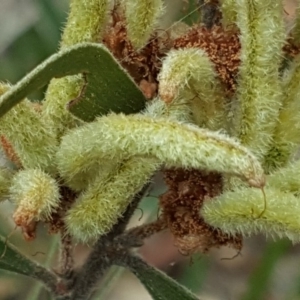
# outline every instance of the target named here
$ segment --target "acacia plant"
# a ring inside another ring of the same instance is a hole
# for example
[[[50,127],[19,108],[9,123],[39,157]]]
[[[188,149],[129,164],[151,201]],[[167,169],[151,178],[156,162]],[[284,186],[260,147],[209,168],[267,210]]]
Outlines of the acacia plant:
[[[4,168],[0,169],[0,195],[2,200],[10,200],[16,207],[12,218],[27,240],[36,238],[36,225],[41,222],[49,225],[49,233],[60,235],[60,270],[48,270],[23,256],[14,247],[4,244],[0,267],[41,280],[56,299],[89,299],[98,280],[113,265],[124,266],[137,275],[154,299],[197,299],[194,295],[142,260],[133,250],[143,245],[143,240],[162,230],[170,230],[180,252],[189,255],[196,252],[206,252],[213,247],[227,245],[241,251],[243,237],[260,232],[276,238],[288,237],[292,242],[300,241],[300,181],[300,162],[295,158],[300,142],[300,47],[300,5],[293,30],[289,31],[285,28],[283,0],[225,0],[197,1],[202,19],[200,23],[190,26],[179,21],[163,31],[159,22],[166,12],[162,0],[88,0],[71,0],[69,16],[62,37],[59,51],[14,85],[0,84],[1,144],[5,155],[14,165],[13,169]],[[146,192],[153,176],[158,171],[163,171],[168,191],[159,197],[160,214],[154,222],[129,229],[125,227]],[[79,241],[90,245],[92,252],[81,268],[74,270],[71,246]],[[31,92],[50,82],[44,100],[38,104],[24,98]]]

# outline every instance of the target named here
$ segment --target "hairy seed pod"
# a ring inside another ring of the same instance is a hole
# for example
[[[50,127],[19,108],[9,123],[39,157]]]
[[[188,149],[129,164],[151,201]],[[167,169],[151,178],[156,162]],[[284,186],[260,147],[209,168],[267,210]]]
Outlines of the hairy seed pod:
[[[241,234],[244,236],[248,236],[259,233],[262,233],[268,236],[280,238],[288,237],[293,242],[300,242],[300,222],[299,215],[300,213],[299,198],[290,193],[283,192],[276,188],[266,187],[265,192],[267,201],[267,205],[264,209],[264,203],[262,200],[262,194],[260,190],[251,188],[241,188],[234,191],[229,191],[210,201],[206,201],[200,213],[208,224],[216,228],[220,228],[223,232],[234,235]]]
[[[165,119],[153,119],[142,115],[128,116],[121,114],[112,114],[100,118],[94,122],[73,130],[63,137],[56,159],[60,174],[65,180],[67,184],[72,184],[72,179],[84,170],[92,168],[94,164],[104,160],[121,161],[130,157],[141,156],[156,157],[160,163],[164,163],[169,167],[195,168],[223,172],[239,176],[245,179],[253,186],[262,187],[265,183],[264,173],[262,167],[250,151],[228,136],[191,125],[175,122]],[[81,141],[79,148],[77,142]]]
[[[0,133],[11,146],[20,161],[21,165],[26,168],[40,168],[53,174],[57,171],[53,163],[53,156],[55,155],[57,148],[57,143],[54,130],[46,124],[31,102],[27,100],[24,100],[15,106],[6,114],[1,118]],[[0,84],[0,94],[9,89],[9,86],[5,84]]]
[[[237,108],[234,113],[236,122],[235,125],[235,131],[241,142],[252,150],[257,157],[262,160],[271,146],[272,140],[272,134],[277,122],[281,100],[282,93],[279,78],[279,68],[282,58],[282,48],[284,44],[285,36],[285,29],[283,19],[283,5],[282,0],[267,0],[263,1],[253,0],[239,0],[235,2],[237,17],[237,25],[240,29],[241,55],[241,63],[239,73],[237,95]]]
[[[61,50],[79,43],[88,42],[99,42],[106,21],[108,16],[109,6],[109,0],[91,0],[87,1],[77,0],[72,0],[70,4],[70,11],[66,26],[65,27],[61,42]],[[49,85],[45,96],[45,100],[42,113],[43,117],[57,132],[57,136],[60,137],[66,129],[74,127],[78,122],[66,109],[66,104],[72,99],[76,98],[79,94],[84,83],[84,81],[81,75],[76,75],[52,80]]]
[[[226,110],[226,102],[224,96],[224,92],[221,87],[212,63],[205,52],[202,49],[190,48],[186,49],[171,50],[163,61],[163,65],[159,75],[159,97],[165,102],[175,106],[178,105],[178,98],[184,99],[190,106],[194,116],[195,122],[199,126],[208,128],[212,130],[217,130],[225,126]]]
[[[125,8],[125,13],[127,26],[126,27],[128,36],[131,42],[135,48],[139,49],[143,47],[149,39],[155,28],[159,19],[164,11],[163,4],[163,0],[138,0],[140,1],[132,0],[121,0]]]
[[[108,233],[113,226],[122,215],[134,196],[151,177],[154,172],[159,168],[159,164],[156,158],[133,157],[125,161],[114,171],[106,174],[106,176],[99,174],[82,193],[77,200],[74,206],[69,210],[65,219],[68,231],[73,237],[82,242],[89,242],[93,241],[102,235]]]

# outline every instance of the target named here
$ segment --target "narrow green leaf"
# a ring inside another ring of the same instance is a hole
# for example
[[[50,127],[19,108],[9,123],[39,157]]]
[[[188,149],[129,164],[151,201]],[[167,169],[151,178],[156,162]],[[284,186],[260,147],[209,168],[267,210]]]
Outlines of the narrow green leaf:
[[[20,253],[18,251],[15,247],[7,243],[7,242],[4,238],[0,236],[0,269],[2,269],[16,273],[25,275],[30,276],[35,273],[37,265],[33,262],[24,256]]]
[[[151,266],[150,266],[140,258],[136,256],[129,256],[119,263],[130,269],[132,273],[136,275],[148,291],[154,300],[194,300],[198,299],[197,296],[193,294],[183,286],[179,285],[176,281],[169,277],[165,274]]]
[[[55,274],[26,257],[17,250],[14,246],[7,243],[6,239],[0,236],[0,269],[31,277],[43,282],[47,286],[49,290],[56,291],[56,288],[58,280],[57,276]]]
[[[92,43],[82,43],[63,50],[53,55],[33,70],[15,85],[7,92],[0,97],[0,117],[17,104],[29,94],[44,86],[53,78],[58,78],[70,75],[81,73],[85,74],[87,84],[82,97],[72,101],[69,106],[70,111],[76,116],[86,121],[91,121],[97,116],[112,111],[116,112],[133,113],[137,112],[144,108],[145,102],[145,98],[134,82],[103,45]]]

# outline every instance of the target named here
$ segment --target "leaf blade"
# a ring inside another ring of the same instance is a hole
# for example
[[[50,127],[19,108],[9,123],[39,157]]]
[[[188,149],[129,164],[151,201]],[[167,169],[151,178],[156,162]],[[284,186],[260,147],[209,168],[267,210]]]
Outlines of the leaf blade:
[[[3,270],[9,271],[20,274],[33,277],[35,277],[31,275],[34,274],[36,271],[37,264],[27,258],[23,255],[12,245],[8,244],[6,240],[1,236],[0,237],[0,269],[5,269]]]
[[[76,105],[70,105],[70,111],[76,116],[86,121],[91,121],[98,115],[108,113],[109,111],[129,113],[134,113],[139,111],[144,108],[145,103],[145,99],[142,93],[127,73],[118,63],[104,46],[100,44],[90,43],[81,43],[54,54],[28,74],[8,91],[0,97],[0,117],[21,101],[29,94],[47,84],[52,78],[56,78],[83,73],[87,75],[87,82],[88,86],[87,90],[80,101],[76,101]],[[117,99],[117,101],[112,101],[112,99]]]
[[[163,273],[157,269],[149,265],[140,258],[136,256],[130,255],[125,258],[123,256],[123,260],[120,264],[130,269],[130,270],[141,282],[147,290],[154,300],[196,300],[199,298],[193,294],[187,289],[179,284],[174,280]]]

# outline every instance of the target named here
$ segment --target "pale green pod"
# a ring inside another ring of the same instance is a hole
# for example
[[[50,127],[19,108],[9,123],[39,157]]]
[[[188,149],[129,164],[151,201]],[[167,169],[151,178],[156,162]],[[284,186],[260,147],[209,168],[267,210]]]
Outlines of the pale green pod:
[[[67,22],[63,32],[61,44],[61,50],[81,42],[100,42],[102,33],[108,16],[109,6],[109,0],[72,0],[70,4],[70,10]],[[66,129],[74,127],[78,121],[67,111],[66,106],[67,103],[78,96],[85,83],[81,75],[76,75],[52,80],[49,85],[45,97],[42,114],[44,119],[57,131],[57,136],[60,137]]]
[[[127,32],[129,39],[134,47],[138,49],[142,48],[147,42],[150,39],[151,35],[156,27],[159,19],[162,15],[164,11],[163,0],[138,0],[140,1],[132,0],[122,0],[122,3],[125,9],[126,22],[126,26]]]
[[[53,174],[57,171],[56,170],[53,160],[57,149],[57,143],[54,131],[44,121],[34,107],[31,102],[27,100],[24,100],[15,106],[6,114],[1,118],[0,129],[0,134],[4,136],[9,142],[18,156],[23,167],[26,168],[40,168]],[[7,84],[0,84],[0,94],[6,91],[9,87]]]
[[[236,5],[236,0],[220,0],[220,6],[222,14],[222,22],[223,26],[227,27],[231,25],[236,23],[237,16]]]
[[[27,225],[32,221],[46,220],[50,218],[52,213],[58,208],[60,199],[59,188],[55,180],[51,176],[39,169],[29,169],[20,171],[13,177],[9,191],[10,200],[15,203],[17,207],[13,216],[15,223],[19,226]]]
[[[236,134],[244,145],[248,146],[258,158],[263,159],[269,149],[272,142],[272,134],[276,125],[281,101],[282,93],[279,78],[279,68],[282,58],[282,49],[285,39],[285,29],[283,21],[283,4],[281,0],[236,0],[237,24],[240,30],[241,52],[241,63],[238,80],[237,99],[238,99],[237,108],[234,113],[236,119],[235,128]]]
[[[104,160],[120,161],[137,156],[156,157],[161,163],[165,163],[169,167],[197,168],[227,173],[239,176],[247,180],[251,185],[260,187],[264,185],[264,173],[262,167],[250,151],[228,136],[191,125],[183,124],[165,119],[154,119],[140,115],[126,116],[122,114],[113,114],[99,118],[96,122],[90,123],[73,130],[62,138],[60,148],[57,153],[56,159],[60,174],[68,184],[72,183],[73,178],[85,170],[92,168],[95,163]]]
[[[83,80],[81,75],[76,75],[72,76],[67,76],[63,78],[57,79],[52,79],[49,85],[45,95],[45,100],[43,104],[42,117],[43,119],[47,120],[48,124],[52,126],[56,132],[56,134],[59,138],[67,129],[74,127],[78,122],[75,118],[66,108],[67,103],[78,96],[84,84],[84,80]]]
[[[87,42],[99,42],[101,39],[101,34],[103,31],[108,17],[109,7],[109,0],[70,0],[70,10],[67,21],[66,25],[63,32],[61,44],[61,49],[74,45],[78,43]]]
[[[261,190],[252,188],[241,188],[235,191],[230,192],[226,192],[220,196],[211,200],[205,202],[200,214],[208,224],[216,228],[220,228],[223,232],[234,235],[241,234],[244,236],[248,236],[259,233],[276,238],[288,238],[293,242],[300,242],[300,199],[291,193],[287,193],[275,188],[266,187],[265,190],[267,205],[264,211],[264,197]]]
[[[115,171],[119,166],[120,162],[104,158],[103,160],[99,160],[95,161],[93,165],[83,165],[79,173],[73,175],[72,180],[68,182],[68,186],[75,191],[80,191],[85,190],[89,183],[93,181],[95,177],[105,176],[109,173]],[[170,106],[158,99],[153,99],[150,103],[146,108],[143,113],[147,116],[154,118],[158,118],[163,117],[175,121],[186,122],[192,123],[192,113],[190,108],[186,101],[178,99],[177,101],[178,105]]]
[[[75,239],[85,243],[94,241],[100,236],[109,232],[112,227],[122,215],[134,196],[151,177],[154,172],[159,168],[159,164],[156,158],[133,157],[122,162],[118,169],[105,175],[99,174],[83,193],[79,197],[73,207],[69,210],[65,219],[68,231]]]
[[[285,164],[293,153],[299,147],[300,141],[300,103],[299,99],[300,95],[300,56],[298,56],[292,64],[291,69],[285,73],[282,84],[283,94],[282,106],[279,115],[279,119],[273,137],[274,142],[266,160],[267,169],[272,170]]]
[[[194,116],[195,122],[199,126],[208,128],[212,130],[217,130],[225,126],[226,110],[226,100],[224,96],[224,92],[221,87],[212,63],[204,51],[196,48],[171,50],[164,60],[159,76],[159,95],[162,100],[171,105],[177,106],[177,98],[184,98],[191,107]]]
[[[278,170],[273,173],[270,174],[267,178],[267,184],[268,186],[280,189],[281,191],[293,193],[295,195],[300,196],[300,160],[296,161],[294,161],[289,163],[286,167],[278,169]]]

